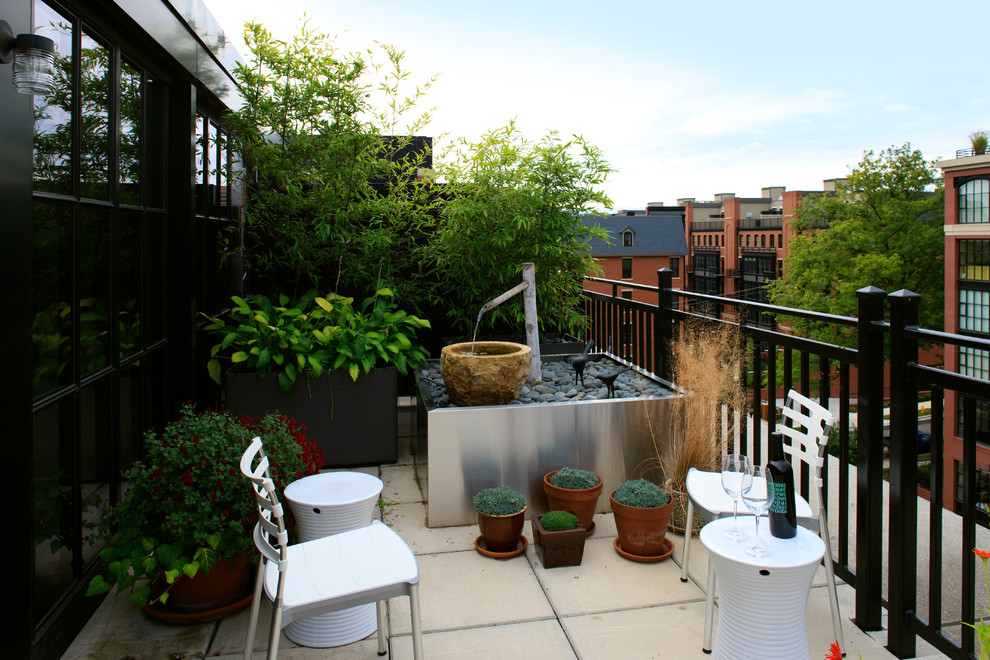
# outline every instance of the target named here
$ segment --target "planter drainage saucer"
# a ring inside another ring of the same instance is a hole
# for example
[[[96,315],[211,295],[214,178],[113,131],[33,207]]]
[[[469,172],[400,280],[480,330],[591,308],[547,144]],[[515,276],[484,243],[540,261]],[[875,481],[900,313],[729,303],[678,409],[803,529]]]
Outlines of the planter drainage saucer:
[[[480,553],[488,557],[500,559],[508,559],[519,555],[524,552],[528,544],[528,540],[524,535],[520,535],[520,538],[517,544],[517,548],[513,550],[505,552],[496,552],[488,550],[487,546],[483,537],[478,535],[474,545],[475,549]]]
[[[652,556],[642,556],[632,554],[622,549],[617,538],[613,542],[615,550],[623,557],[632,561],[643,563],[654,563],[662,561],[670,557],[674,550],[674,543],[668,538],[664,538],[664,550],[660,555]]]

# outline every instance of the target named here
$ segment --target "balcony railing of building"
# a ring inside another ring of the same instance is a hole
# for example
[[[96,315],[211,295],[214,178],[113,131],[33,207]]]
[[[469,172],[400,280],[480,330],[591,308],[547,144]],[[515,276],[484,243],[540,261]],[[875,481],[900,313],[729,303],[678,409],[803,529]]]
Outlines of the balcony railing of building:
[[[724,220],[696,220],[698,221],[693,221],[691,227],[692,231],[724,231]]]
[[[783,218],[778,215],[761,215],[760,217],[742,218],[739,221],[739,230],[766,229],[782,229],[783,225]]]
[[[942,346],[945,352],[961,347],[990,351],[989,340],[917,328],[919,296],[903,290],[890,294],[870,286],[858,291],[859,318],[845,317],[673,289],[672,273],[665,268],[658,272],[658,286],[633,285],[658,294],[659,306],[621,298],[618,287],[629,288],[629,283],[593,278],[598,283],[612,284],[612,295],[587,291],[588,337],[602,347],[621,337],[615,353],[634,364],[669,380],[670,370],[668,347],[683,323],[693,318],[737,325],[746,342],[749,365],[741,376],[748,387],[753,422],[735,449],[748,453],[756,464],[766,461],[766,428],[762,420],[776,421],[778,401],[791,387],[837,411],[835,454],[825,465],[824,481],[836,488],[828,520],[838,531],[832,559],[837,575],[855,588],[855,613],[842,612],[864,630],[881,630],[883,607],[888,611],[888,649],[899,657],[915,657],[917,636],[952,658],[975,658],[976,642],[972,625],[978,616],[976,585],[983,580],[975,565],[976,532],[979,524],[976,454],[976,402],[990,399],[990,382],[919,364],[919,344]],[[962,515],[943,511],[944,400],[946,392],[955,392],[963,403]],[[918,498],[918,397],[923,391],[931,391],[931,499],[927,502]],[[801,337],[787,330],[798,319],[856,337],[855,348]],[[769,313],[778,320],[777,331],[744,320]],[[884,427],[889,404],[889,456],[885,464]],[[961,539],[943,539],[943,530],[961,528]],[[808,497],[808,475],[800,475],[800,491]],[[943,593],[959,593],[959,603],[943,602]],[[923,524],[919,526],[919,506],[927,508]],[[855,463],[849,460],[851,444],[857,447]],[[889,382],[885,382],[885,361],[889,361]],[[919,556],[919,546],[928,548],[928,556]]]
[[[983,155],[987,155],[987,150],[982,150],[978,151],[971,148],[972,149],[962,149],[956,151],[956,158],[960,158],[974,156]]]

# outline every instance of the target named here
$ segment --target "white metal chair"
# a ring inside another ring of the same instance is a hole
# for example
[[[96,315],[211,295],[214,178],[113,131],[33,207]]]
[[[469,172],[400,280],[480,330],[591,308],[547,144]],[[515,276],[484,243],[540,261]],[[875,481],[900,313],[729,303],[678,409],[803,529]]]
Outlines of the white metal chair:
[[[821,472],[826,452],[829,433],[835,421],[834,416],[824,407],[791,389],[782,412],[782,423],[777,423],[777,431],[783,434],[784,450],[791,462],[797,481],[802,473],[802,464],[807,466],[817,501],[817,509],[813,509],[807,500],[796,492],[795,503],[798,524],[819,534],[826,547],[824,559],[834,633],[841,650],[846,653],[839,611],[826,513],[826,504],[823,498]],[[733,503],[722,487],[720,473],[703,471],[691,468],[686,480],[686,489],[689,497],[686,517],[681,582],[688,580],[688,565],[694,513],[695,509],[708,521],[733,515]],[[703,650],[710,653],[712,638],[715,581],[714,563],[709,561],[705,630]]]
[[[423,657],[418,585],[419,575],[415,556],[406,543],[390,528],[378,521],[366,527],[288,546],[282,506],[276,494],[261,439],[256,437],[241,458],[240,469],[250,482],[259,506],[259,521],[254,530],[254,541],[261,555],[251,612],[244,657],[249,660],[252,656],[262,588],[274,606],[267,658],[275,660],[282,628],[294,621],[373,602],[377,603],[379,655],[386,654],[384,604],[386,599],[407,594],[410,600],[414,657],[418,660]]]

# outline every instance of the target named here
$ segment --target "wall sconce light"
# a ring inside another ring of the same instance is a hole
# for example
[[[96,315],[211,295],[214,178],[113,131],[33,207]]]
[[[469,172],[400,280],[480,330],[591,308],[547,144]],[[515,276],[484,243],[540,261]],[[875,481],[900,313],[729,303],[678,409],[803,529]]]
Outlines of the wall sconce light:
[[[15,35],[7,22],[0,20],[0,63],[10,63],[13,59],[13,83],[16,90],[24,94],[51,94],[54,90],[54,59],[55,49],[53,40],[30,33]]]

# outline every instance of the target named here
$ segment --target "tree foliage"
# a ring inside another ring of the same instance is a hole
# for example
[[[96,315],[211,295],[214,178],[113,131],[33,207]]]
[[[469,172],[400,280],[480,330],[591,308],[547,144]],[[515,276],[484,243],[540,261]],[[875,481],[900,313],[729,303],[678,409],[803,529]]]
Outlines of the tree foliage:
[[[580,305],[582,278],[596,268],[587,254],[589,232],[608,240],[603,230],[584,228],[579,216],[611,203],[600,187],[611,170],[599,150],[577,135],[566,141],[553,131],[537,142],[530,142],[512,123],[484,134],[478,142],[460,141],[451,161],[440,170],[447,183],[442,219],[433,238],[430,255],[437,283],[433,298],[447,307],[447,314],[459,329],[470,332],[481,305],[521,282],[521,263],[534,262],[541,329],[575,332],[582,325],[583,317]],[[524,320],[522,297],[518,296],[485,314],[484,323],[489,330],[522,329]]]
[[[943,252],[944,194],[935,164],[907,143],[900,147],[893,146],[878,154],[868,151],[836,195],[812,195],[805,198],[796,214],[794,225],[798,233],[790,242],[783,277],[770,283],[768,289],[773,304],[847,316],[858,315],[857,290],[871,285],[889,292],[906,289],[922,295],[919,323],[925,327],[941,329],[943,321]],[[848,332],[842,334],[833,326],[827,329],[810,326],[798,320],[787,320],[823,340],[850,343],[854,336]]]
[[[400,271],[415,262],[423,232],[431,223],[429,181],[417,181],[417,168],[428,155],[408,148],[412,139],[384,136],[382,131],[402,130],[410,136],[430,119],[427,111],[405,126],[399,123],[434,80],[403,97],[408,74],[402,67],[402,53],[386,45],[360,54],[341,54],[331,36],[314,31],[304,19],[290,42],[277,39],[259,23],[247,23],[244,36],[253,58],[235,71],[245,101],[239,110],[226,117],[235,138],[234,148],[244,156],[246,189],[245,211],[246,261],[254,279],[252,290],[272,295],[283,293],[296,297],[310,288],[365,293],[390,284],[400,298],[412,288]],[[376,61],[383,53],[386,63]],[[372,104],[381,98],[381,108]]]

